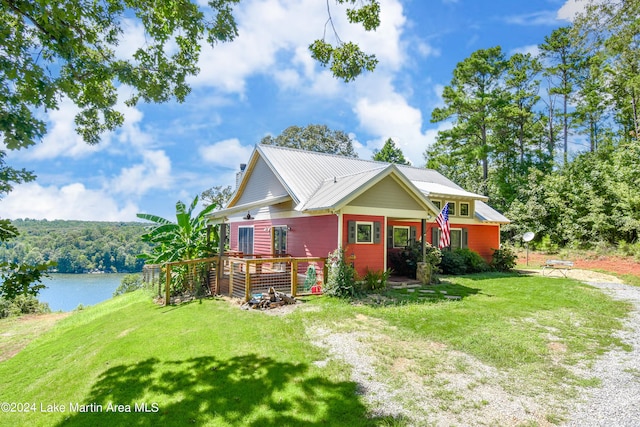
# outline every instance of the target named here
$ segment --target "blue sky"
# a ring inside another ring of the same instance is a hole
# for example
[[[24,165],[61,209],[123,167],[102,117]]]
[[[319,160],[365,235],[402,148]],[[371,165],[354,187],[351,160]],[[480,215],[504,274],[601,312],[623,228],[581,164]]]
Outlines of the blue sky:
[[[434,141],[441,124],[430,123],[431,111],[441,104],[441,89],[450,83],[454,67],[476,50],[501,45],[505,53],[534,52],[552,30],[568,24],[583,0],[381,0],[381,27],[371,34],[345,22],[344,17],[330,0],[341,39],[357,42],[365,51],[376,54],[379,60],[378,68],[345,85],[312,60],[306,46],[322,34],[327,15],[325,0],[243,0],[236,13],[240,34],[233,43],[203,48],[199,75],[191,80],[193,90],[186,102],[125,107],[126,123],[120,130],[103,136],[103,140],[98,146],[88,146],[73,132],[74,105],[64,101],[59,110],[46,113],[49,132],[40,144],[27,150],[8,153],[7,162],[12,166],[32,170],[38,175],[37,182],[21,185],[0,201],[0,218],[65,219],[116,221],[136,220],[136,213],[143,212],[174,218],[176,201],[190,202],[194,196],[215,185],[232,185],[239,164],[247,161],[254,146],[266,135],[277,135],[290,125],[323,124],[351,135],[360,158],[369,158],[390,136],[416,167],[424,165],[423,151]],[[121,45],[119,54],[126,55],[145,43],[140,26],[131,20],[126,23],[126,42]],[[119,88],[125,100],[129,89]]]

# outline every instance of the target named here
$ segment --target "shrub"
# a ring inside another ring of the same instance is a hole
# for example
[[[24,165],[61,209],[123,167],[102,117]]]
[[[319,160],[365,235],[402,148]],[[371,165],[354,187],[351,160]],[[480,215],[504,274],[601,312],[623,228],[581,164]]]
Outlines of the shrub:
[[[391,273],[391,270],[379,271],[375,271],[367,269],[364,279],[363,286],[365,291],[376,291],[381,290],[386,288],[388,279]]]
[[[143,282],[141,274],[129,274],[124,276],[120,284],[113,294],[114,297],[126,293],[134,291],[143,287]]]
[[[456,275],[462,275],[466,273],[466,267],[464,258],[459,254],[455,251],[442,251],[442,256],[440,264],[440,269],[443,274]]]
[[[510,271],[516,266],[517,262],[517,256],[515,252],[510,247],[506,247],[501,249],[494,249],[492,257],[491,266],[495,271],[505,272]]]
[[[349,264],[345,262],[344,255],[344,249],[337,249],[328,255],[329,259],[328,260],[330,266],[326,285],[324,291],[326,295],[344,298],[349,298],[355,296],[356,292],[356,276],[354,268]]]
[[[440,263],[440,269],[444,274],[459,275],[489,271],[490,267],[487,263],[478,253],[466,248],[459,248],[452,251],[446,251],[442,252],[442,259]]]
[[[12,300],[0,298],[0,318],[10,317],[25,314],[35,314],[50,313],[51,311],[47,303],[41,303],[35,296],[29,295],[18,295]]]
[[[10,300],[4,298],[0,298],[0,318],[4,318],[16,316],[20,315],[20,311],[16,305]]]
[[[422,261],[422,247],[421,242],[414,242],[403,249],[388,253],[391,267],[396,274],[414,279],[416,278],[417,262],[425,262],[430,264],[434,272],[436,272],[441,259],[441,251],[428,243],[425,249],[425,259]]]

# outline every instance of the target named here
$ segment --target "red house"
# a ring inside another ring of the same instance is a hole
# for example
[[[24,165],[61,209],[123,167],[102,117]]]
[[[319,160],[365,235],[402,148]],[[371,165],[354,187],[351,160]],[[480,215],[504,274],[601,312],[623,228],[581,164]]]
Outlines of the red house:
[[[510,222],[507,218],[486,204],[487,197],[466,191],[434,170],[392,164],[274,146],[258,145],[237,176],[237,188],[226,208],[210,215],[211,223],[230,223],[230,250],[251,254],[289,254],[296,257],[324,257],[339,247],[343,247],[361,276],[368,269],[376,271],[388,269],[388,254],[396,248],[402,248],[410,241],[423,239],[437,246],[439,229],[435,219],[444,203],[448,203],[452,248],[470,248],[489,261],[494,249],[500,246],[500,225]]]

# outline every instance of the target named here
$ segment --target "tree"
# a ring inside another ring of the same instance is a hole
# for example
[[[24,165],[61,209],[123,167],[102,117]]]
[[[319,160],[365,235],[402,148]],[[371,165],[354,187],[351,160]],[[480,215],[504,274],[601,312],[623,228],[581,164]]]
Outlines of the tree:
[[[500,46],[487,49],[482,49],[472,53],[470,57],[457,64],[453,72],[453,78],[450,85],[446,86],[443,91],[444,107],[433,109],[431,122],[453,120],[453,129],[438,132],[438,142],[449,147],[451,155],[457,156],[458,160],[469,164],[480,163],[481,169],[481,180],[480,191],[486,194],[488,181],[490,153],[493,149],[492,132],[497,109],[505,102],[505,92],[501,82],[507,64]],[[435,150],[430,150],[426,153],[430,156]]]
[[[200,196],[203,203],[206,206],[213,204],[219,209],[225,206],[230,199],[233,193],[232,187],[230,186],[222,187],[224,186],[214,186],[204,191]]]
[[[197,195],[188,208],[181,200],[176,203],[176,223],[153,214],[138,213],[136,217],[153,222],[155,225],[151,226],[149,232],[142,236],[142,240],[156,245],[153,249],[151,254],[141,254],[141,256],[151,263],[158,264],[182,260],[190,260],[209,256],[216,251],[218,235],[214,232],[210,242],[206,241],[207,232],[207,215],[216,208],[216,204],[211,204],[194,216],[194,211],[198,203]]]
[[[637,18],[640,14],[640,2],[636,1],[608,0],[588,1],[585,12],[577,17],[574,26],[576,38],[585,44],[585,49],[601,57],[603,64],[604,79],[605,85],[600,86],[600,94],[605,89],[611,96],[612,103],[615,107],[615,119],[622,127],[620,137],[626,140],[633,138],[638,139],[640,132],[640,25]]]
[[[585,58],[585,53],[578,48],[577,44],[571,35],[571,27],[562,27],[553,31],[550,35],[545,37],[545,41],[539,47],[542,57],[551,63],[546,68],[544,73],[552,79],[553,85],[550,89],[550,95],[559,95],[562,100],[562,110],[560,114],[563,123],[562,127],[563,155],[564,163],[567,164],[568,154],[568,147],[569,133],[571,126],[571,115],[569,110],[569,106],[579,71],[583,65]]]
[[[381,150],[374,150],[374,154],[372,157],[373,160],[391,163],[406,165],[410,165],[410,162],[406,160],[403,154],[401,149],[397,147],[393,140],[389,137]]]
[[[267,136],[262,139],[260,143],[266,145],[274,145],[311,151],[341,155],[352,157],[358,157],[353,147],[351,137],[342,131],[329,129],[327,125],[311,124],[303,128],[296,126],[291,126],[287,128],[277,137]]]

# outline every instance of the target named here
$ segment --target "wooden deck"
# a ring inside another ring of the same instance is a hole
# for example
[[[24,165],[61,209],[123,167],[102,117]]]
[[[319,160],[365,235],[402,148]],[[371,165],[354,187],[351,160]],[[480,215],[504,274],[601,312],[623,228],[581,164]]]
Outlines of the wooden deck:
[[[234,255],[165,264],[166,271],[165,292],[165,300],[168,300],[171,287],[171,270],[178,266],[189,265],[205,265],[208,270],[206,277],[211,293],[243,299],[248,302],[252,295],[266,293],[272,287],[277,291],[296,296],[312,294],[312,290],[321,289],[326,281],[327,273],[326,258],[281,256],[277,257],[266,255]]]

